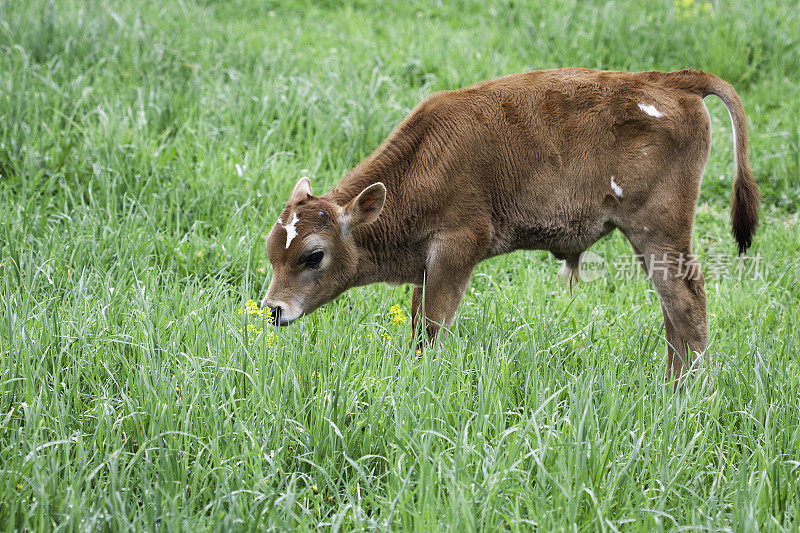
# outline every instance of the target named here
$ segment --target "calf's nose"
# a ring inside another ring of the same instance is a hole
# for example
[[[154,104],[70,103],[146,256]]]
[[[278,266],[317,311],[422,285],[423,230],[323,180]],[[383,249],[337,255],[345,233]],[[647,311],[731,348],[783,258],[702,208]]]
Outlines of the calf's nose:
[[[260,309],[269,312],[271,321],[277,325],[281,325],[281,318],[283,311],[281,305],[274,305],[269,302],[265,297],[260,304]]]
[[[266,309],[268,309],[274,323],[279,324],[282,312],[282,308],[280,306],[276,306],[266,305]]]

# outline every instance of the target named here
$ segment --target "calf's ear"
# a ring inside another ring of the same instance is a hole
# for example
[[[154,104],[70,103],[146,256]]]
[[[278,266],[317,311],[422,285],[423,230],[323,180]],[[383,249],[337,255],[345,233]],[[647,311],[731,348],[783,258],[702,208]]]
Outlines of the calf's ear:
[[[311,191],[310,182],[307,177],[301,177],[295,186],[293,190],[288,203],[292,203],[300,201],[305,199],[309,196],[311,196]]]
[[[342,216],[340,222],[345,230],[350,229],[362,224],[368,224],[376,220],[379,216],[384,206],[386,198],[386,188],[383,183],[379,182],[367,187],[354,199],[347,204],[343,209]]]

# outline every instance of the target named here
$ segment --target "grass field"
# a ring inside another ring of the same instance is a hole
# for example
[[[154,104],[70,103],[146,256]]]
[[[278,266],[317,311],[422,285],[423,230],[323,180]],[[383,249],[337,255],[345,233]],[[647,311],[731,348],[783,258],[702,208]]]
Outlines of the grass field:
[[[416,530],[797,530],[800,525],[800,267],[800,19],[796,2],[586,1],[329,2],[0,0],[0,530],[235,530],[304,528]],[[366,287],[351,292],[290,328],[248,327],[238,308],[264,294],[270,275],[264,240],[299,174],[310,175],[316,192],[326,190],[379,143],[421,98],[502,74],[556,66],[634,70],[703,68],[734,83],[749,115],[752,165],[764,196],[762,223],[745,267],[738,265],[727,219],[734,167],[729,118],[720,101],[708,98],[714,141],[698,208],[694,247],[707,267],[711,363],[677,395],[665,383],[665,346],[659,301],[643,275],[626,270],[629,245],[616,233],[592,248],[612,266],[607,276],[569,291],[557,281],[558,263],[544,252],[520,252],[485,262],[478,268],[451,335],[420,359],[408,350],[410,288]]]

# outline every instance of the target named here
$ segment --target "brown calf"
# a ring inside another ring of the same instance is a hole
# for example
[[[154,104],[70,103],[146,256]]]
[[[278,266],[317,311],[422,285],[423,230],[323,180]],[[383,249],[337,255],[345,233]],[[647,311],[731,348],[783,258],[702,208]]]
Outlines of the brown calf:
[[[420,103],[379,148],[345,176],[333,190],[319,197],[312,196],[308,179],[301,178],[268,238],[268,253],[274,273],[261,307],[268,307],[283,326],[319,307],[352,287],[376,282],[413,283],[412,324],[417,332],[424,314],[427,334],[432,340],[442,327],[449,327],[476,265],[484,259],[519,249],[546,249],[565,261],[574,278],[581,253],[617,227],[627,236],[660,297],[664,317],[669,369],[679,379],[707,345],[705,284],[692,255],[691,233],[702,174],[710,149],[709,116],[702,99],[711,93],[722,99],[732,117],[736,171],[731,216],[733,233],[741,254],[749,247],[758,222],[759,192],[748,163],[746,118],[739,97],[730,85],[714,75],[696,71],[626,73],[569,68],[510,75],[455,91],[434,94]]]

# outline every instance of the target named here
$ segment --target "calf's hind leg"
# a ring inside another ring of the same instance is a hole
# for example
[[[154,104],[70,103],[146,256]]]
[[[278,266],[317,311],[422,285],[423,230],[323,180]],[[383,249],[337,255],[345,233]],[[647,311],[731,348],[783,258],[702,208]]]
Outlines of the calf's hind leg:
[[[687,361],[686,356],[686,351],[680,353],[676,348],[680,343],[680,338],[673,325],[668,312],[660,296],[661,306],[664,324],[664,330],[667,343],[667,360],[669,368],[668,375],[675,376],[682,372],[683,366],[677,367],[678,363],[683,363]],[[638,257],[640,265],[648,278],[652,278],[644,257],[640,250],[633,248]],[[699,271],[699,263],[697,266],[697,274],[702,275]],[[659,269],[659,273],[663,276],[663,272]],[[655,267],[661,267],[657,263]],[[663,261],[663,253],[661,259]]]
[[[707,345],[707,317],[704,281],[699,264],[692,253],[690,247],[680,250],[649,246],[645,248],[643,259],[647,273],[659,297],[664,317],[669,376],[681,384],[687,371],[693,367],[697,355],[704,355]]]

